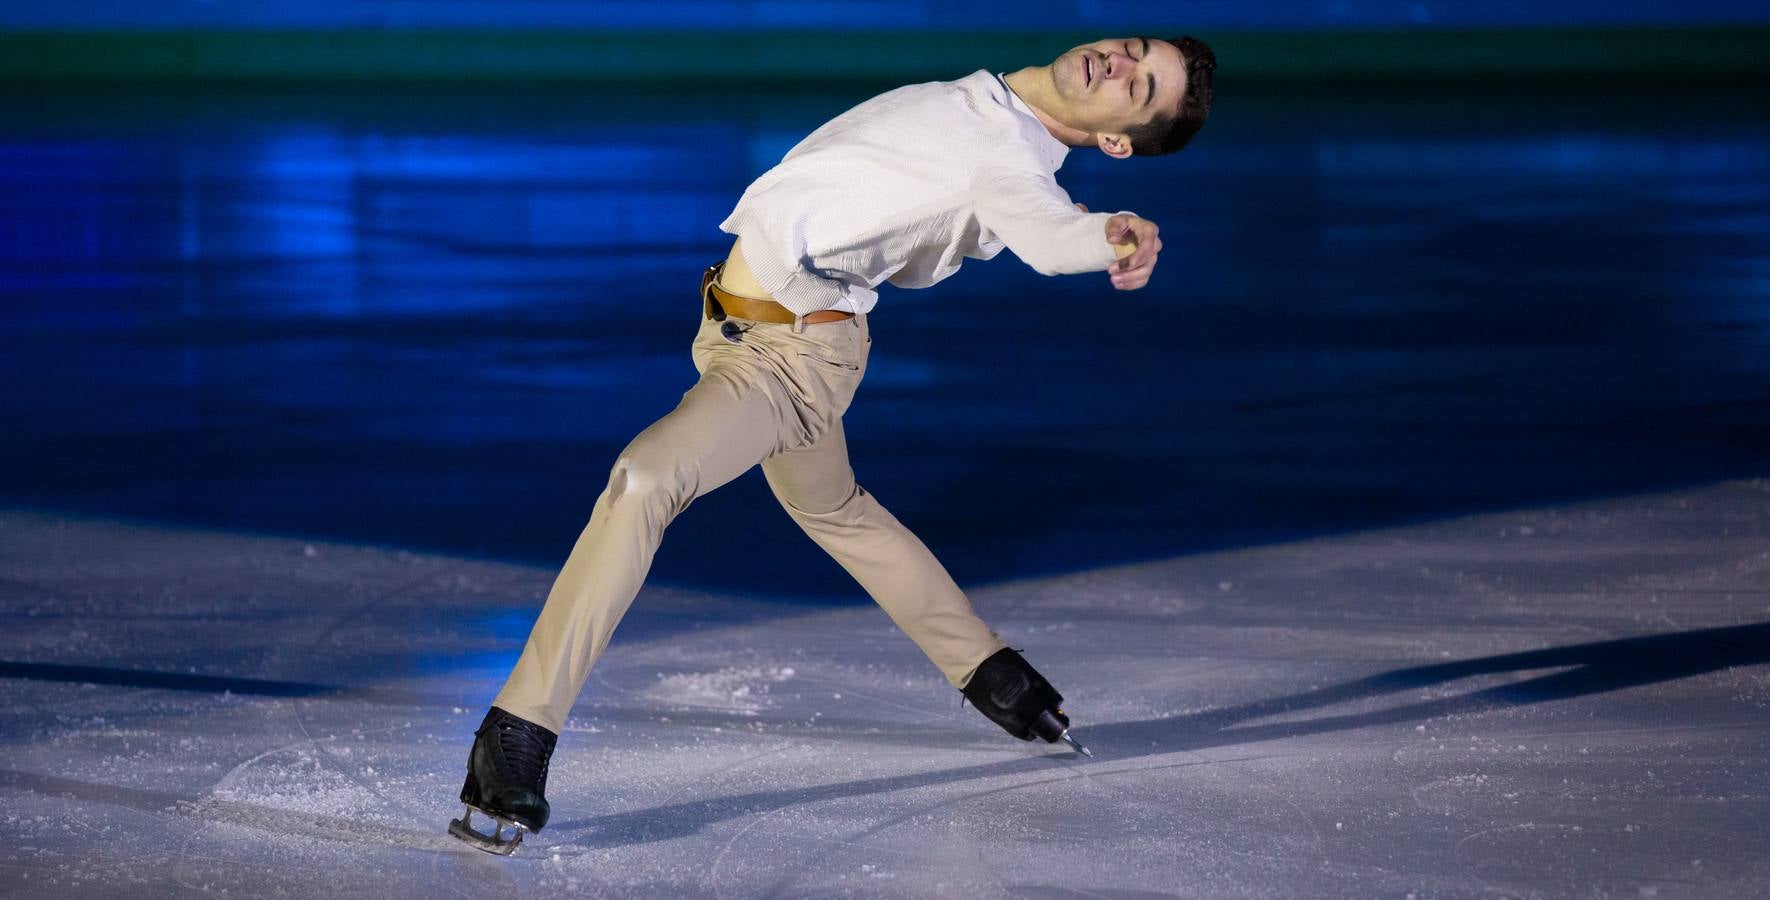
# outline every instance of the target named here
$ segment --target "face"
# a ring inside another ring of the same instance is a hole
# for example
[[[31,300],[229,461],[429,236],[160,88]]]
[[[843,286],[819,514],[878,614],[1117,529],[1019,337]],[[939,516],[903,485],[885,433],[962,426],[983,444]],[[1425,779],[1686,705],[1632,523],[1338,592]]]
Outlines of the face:
[[[1066,102],[1064,123],[1090,132],[1122,134],[1127,128],[1148,122],[1159,115],[1172,115],[1178,109],[1186,88],[1184,63],[1178,50],[1167,41],[1142,38],[1123,38],[1098,41],[1068,50],[1050,66],[1058,95]]]

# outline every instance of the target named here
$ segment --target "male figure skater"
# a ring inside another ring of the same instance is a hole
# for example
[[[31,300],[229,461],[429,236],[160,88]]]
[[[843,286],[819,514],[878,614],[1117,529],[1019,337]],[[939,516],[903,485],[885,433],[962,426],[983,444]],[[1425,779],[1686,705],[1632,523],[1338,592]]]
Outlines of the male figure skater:
[[[1065,740],[1068,724],[1058,692],[985,624],[933,554],[856,482],[848,461],[842,417],[864,375],[870,341],[867,319],[882,281],[904,288],[925,288],[955,273],[963,258],[992,259],[1004,246],[1043,275],[1108,271],[1114,288],[1133,291],[1147,284],[1161,248],[1156,224],[1128,212],[1092,214],[1071,200],[1053,177],[1071,147],[1093,147],[1115,159],[1174,152],[1196,135],[1211,109],[1214,55],[1206,43],[1184,38],[1103,40],[1071,49],[1051,63],[999,76],[983,69],[959,80],[906,86],[866,101],[819,128],[749,186],[720,228],[736,238],[727,259],[707,271],[702,284],[703,321],[691,351],[700,378],[672,412],[640,433],[619,456],[587,525],[557,578],[518,662],[476,734],[461,798],[468,809],[449,831],[489,852],[509,854],[527,831],[540,831],[550,814],[544,791],[550,753],[588,673],[643,582],[666,527],[691,502],[759,464],[786,513],[851,574],[977,709],[1018,739]],[[472,827],[475,810],[495,823],[489,835]]]

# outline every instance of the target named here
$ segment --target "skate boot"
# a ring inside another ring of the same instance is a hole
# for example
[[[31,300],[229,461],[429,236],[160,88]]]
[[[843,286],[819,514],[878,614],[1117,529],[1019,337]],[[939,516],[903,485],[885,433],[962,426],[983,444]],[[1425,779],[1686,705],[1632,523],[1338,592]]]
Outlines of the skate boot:
[[[985,660],[978,668],[962,690],[963,696],[984,715],[1016,738],[1027,740],[1037,737],[1049,743],[1063,740],[1085,755],[1093,755],[1069,734],[1069,719],[1061,708],[1062,696],[1012,648],[1003,648]]]
[[[460,819],[451,820],[448,833],[482,850],[501,855],[512,854],[526,833],[541,831],[549,816],[549,806],[544,795],[549,760],[558,737],[547,729],[492,706],[476,733],[476,740],[471,750],[466,780],[460,796],[467,808]],[[472,816],[476,812],[491,820],[493,828],[489,834],[473,827]],[[505,838],[505,827],[511,828],[509,837]]]

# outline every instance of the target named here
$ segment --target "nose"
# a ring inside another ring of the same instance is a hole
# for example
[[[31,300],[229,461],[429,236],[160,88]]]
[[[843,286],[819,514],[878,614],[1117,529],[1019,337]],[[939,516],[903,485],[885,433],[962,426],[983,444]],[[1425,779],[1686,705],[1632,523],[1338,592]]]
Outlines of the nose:
[[[1108,80],[1118,80],[1130,76],[1135,66],[1136,61],[1122,53],[1109,51],[1106,55],[1105,76]]]

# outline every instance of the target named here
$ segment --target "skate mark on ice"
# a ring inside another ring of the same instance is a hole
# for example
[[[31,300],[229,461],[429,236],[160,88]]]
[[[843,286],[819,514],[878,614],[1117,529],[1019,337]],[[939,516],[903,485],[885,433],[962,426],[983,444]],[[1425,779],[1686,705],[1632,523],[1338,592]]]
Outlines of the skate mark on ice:
[[[699,832],[708,824],[769,812],[805,803],[891,792],[991,775],[1010,774],[1040,766],[1040,760],[1023,758],[1002,763],[983,764],[940,772],[899,775],[784,790],[754,792],[738,795],[689,801],[599,817],[588,822],[588,832],[580,842],[586,846],[606,848],[680,837]],[[665,833],[656,836],[638,837],[639,825],[665,824]]]
[[[406,804],[392,802],[353,770],[339,761],[313,734],[302,714],[300,696],[291,699],[291,716],[305,738],[256,755],[234,766],[206,791],[196,804],[200,808],[219,807],[229,803],[214,798],[218,790],[232,790],[243,773],[264,759],[306,745],[335,772],[365,790],[386,808],[391,807],[402,813],[408,821],[427,821],[429,817]],[[457,564],[417,576],[386,591],[376,593],[337,617],[304,648],[299,657],[304,661],[316,659],[321,645],[345,626],[370,610],[408,596],[424,585],[457,572],[465,566]],[[341,820],[309,836],[329,838],[362,830],[369,836],[381,836],[379,844],[385,846],[398,831],[380,826],[359,825],[342,817],[332,817]],[[396,846],[406,846],[434,851],[455,851],[446,835],[404,831],[404,838],[391,841]],[[175,880],[190,888],[185,876],[196,836],[193,832],[181,844],[173,871]],[[359,733],[367,734],[384,733],[410,728],[409,723]],[[305,825],[313,817],[304,814],[305,818],[295,820]],[[240,823],[258,828],[253,819]],[[282,831],[288,832],[295,824],[291,822]]]
[[[1546,731],[1508,731],[1507,739],[1512,742],[1633,735],[1653,735],[1685,732],[1703,734],[1721,731],[1770,729],[1770,720],[1747,720],[1735,722],[1674,724],[1613,728]],[[1391,758],[1395,763],[1406,764],[1414,760],[1407,755],[1414,750],[1435,751],[1459,747],[1452,739],[1466,740],[1469,735],[1451,730],[1435,744],[1429,739],[1412,741],[1396,749]]]
[[[106,784],[0,768],[0,787],[43,795],[130,809],[155,815],[171,814],[196,818],[203,824],[232,824],[265,831],[381,847],[391,846],[419,850],[452,849],[447,835],[397,829],[366,823],[322,821],[309,812],[288,810],[208,797],[193,798],[170,792]]]
[[[1458,840],[1452,849],[1453,854],[1461,856],[1464,845],[1473,840],[1489,835],[1513,831],[1535,831],[1543,829],[1558,831],[1578,831],[1579,827],[1558,823],[1544,823],[1524,822],[1486,828],[1471,833]],[[1473,869],[1474,861],[1464,859],[1458,866],[1464,876],[1481,885],[1483,893],[1513,893],[1498,887]]]
[[[677,838],[700,832],[708,824],[809,803],[871,795],[1048,769],[1059,762],[1056,754],[1042,754],[939,771],[902,774],[775,791],[759,791],[741,795],[703,799],[603,816],[588,821],[585,836],[575,842],[588,848],[608,848]],[[1107,771],[1114,773],[1205,765],[1216,765],[1270,757],[1251,756],[1153,766],[1131,766]],[[661,834],[648,833],[642,826],[665,824],[666,830]],[[1160,755],[1151,751],[1131,757]],[[1078,777],[1074,773],[1057,780]],[[1103,763],[1082,763],[1093,767]]]
[[[793,743],[752,754],[729,764],[717,763],[710,766],[679,784],[657,803],[661,808],[692,788],[715,782],[719,776],[740,770],[768,757],[776,755],[799,746]],[[594,823],[596,818],[554,823],[550,826],[562,835],[579,830]],[[556,851],[569,856],[584,855],[585,851],[567,853]],[[670,824],[662,818],[655,820],[660,824]]]
[[[812,676],[801,676],[801,680],[810,684],[828,687],[834,693],[839,692],[845,697],[851,694],[856,697],[881,705],[910,712],[920,719],[937,722],[949,722],[959,717],[952,715],[938,716],[928,707],[914,707],[897,703],[857,690],[846,684],[841,684]]]
[[[764,812],[747,823],[723,843],[709,871],[708,880],[718,900],[724,900],[726,893],[724,889],[726,881],[720,878],[719,871],[729,852],[748,834],[777,813],[784,811],[788,807],[778,807]],[[789,831],[774,833],[779,836],[817,844],[835,844],[858,848],[865,846],[854,841]],[[784,876],[760,896],[767,897],[778,897],[782,888],[798,878],[804,871],[802,867]],[[889,848],[864,847],[871,852],[887,852],[909,859],[922,858],[905,852]]]
[[[1313,847],[1319,859],[1326,861],[1324,853],[1325,844],[1323,833],[1314,820],[1293,798],[1290,792],[1269,783],[1252,774],[1236,768],[1230,768],[1229,772],[1235,777],[1263,792],[1278,799],[1291,810],[1310,836]]]
[[[933,812],[980,798],[1012,791],[1022,787],[1032,787],[1075,780],[1080,776],[1068,775],[965,793],[921,806],[893,817],[847,837],[833,842],[877,852],[888,852],[908,857],[909,853],[869,843],[869,839],[899,824]],[[802,873],[794,870],[776,880],[763,895],[770,897],[779,896],[796,882]],[[812,836],[794,835],[805,839],[819,840]],[[1005,887],[1005,883],[998,875],[995,879]]]
[[[778,807],[764,812],[747,823],[722,845],[710,866],[707,878],[718,900],[724,900],[725,894],[719,872],[730,849],[751,830],[766,820],[768,816],[780,811],[783,807]],[[797,748],[801,745],[795,744],[780,748],[776,752]]]
[[[376,786],[365,779],[351,766],[341,761],[326,745],[336,740],[338,736],[332,735],[320,740],[314,737],[299,709],[301,701],[295,700],[292,715],[311,747],[336,772],[357,785],[380,802],[385,807],[390,807],[403,813],[415,821],[423,820],[426,813],[403,801],[392,800]],[[377,731],[396,731],[410,729],[410,724],[406,723],[399,726],[391,726]]]
[[[292,751],[315,742],[310,735],[303,738],[268,749],[244,760],[234,766],[212,785],[204,790],[196,800],[199,801],[210,798],[219,791],[234,790],[235,785],[242,774],[263,760]],[[365,735],[386,734],[407,729],[411,725],[403,723],[399,725],[385,726],[381,728],[361,730],[355,734]],[[332,737],[324,740],[331,741],[338,738]]]
[[[299,740],[266,750],[238,763],[194,799],[182,802],[182,809],[200,816],[206,807],[205,802],[212,800],[215,793],[224,790],[233,790],[233,785],[240,774],[262,760],[304,745],[307,740]],[[192,847],[198,836],[195,832],[186,835],[179,845],[179,849],[171,871],[174,880],[189,891],[198,892],[202,888],[186,879],[186,874],[192,857]]]
[[[1138,775],[1153,772],[1258,761],[1273,758],[1269,756],[1246,756],[1220,759],[1199,759],[1152,766],[1128,766],[1096,772],[1084,772],[1082,766],[1066,766],[1072,773],[967,792],[909,809],[843,839],[827,839],[803,835],[793,835],[808,840],[825,840],[865,849],[871,852],[889,852],[908,857],[913,855],[901,851],[871,843],[870,839],[905,822],[982,798],[1072,781],[1089,781],[1123,775]],[[796,881],[800,873],[794,872],[784,876],[766,892],[767,897],[779,895]],[[1013,887],[997,876],[1003,887]]]
[[[737,841],[779,809],[767,811],[748,822],[735,834],[723,844],[714,858],[707,877],[717,899],[723,900],[726,896],[720,876],[720,870],[728,853]]]
[[[1104,692],[1090,692],[1085,698],[1090,704],[1135,692],[1144,696],[1149,695],[1155,687],[1168,683],[1193,680],[1235,667],[1239,664],[1217,657],[1201,657],[1191,657],[1188,662],[1198,663],[1208,661],[1215,663],[1201,668],[1177,668],[1172,671],[1165,670],[1154,676],[1145,679],[1129,680],[1120,686]],[[1171,661],[1163,657],[1164,670]]]
[[[893,724],[891,728],[881,728],[877,720],[834,716],[787,715],[773,710],[752,714],[730,714],[710,707],[692,708],[626,707],[596,706],[592,717],[597,721],[719,729],[737,733],[753,728],[790,730],[824,740],[856,739],[871,744],[894,744],[908,746],[960,746],[955,743],[937,743],[962,734],[953,728],[951,719],[934,719],[924,723]],[[971,746],[976,742],[967,738],[964,746]],[[814,726],[814,731],[801,730]],[[978,723],[988,725],[980,717]],[[765,731],[748,733],[769,734]]]
[[[185,805],[183,811],[209,824],[218,821],[282,835],[304,837],[377,848],[393,848],[427,852],[471,852],[471,848],[453,846],[456,842],[444,833],[392,827],[383,823],[355,821],[345,816],[316,817],[312,812],[287,810],[245,803],[208,798]],[[191,855],[185,850],[181,864]]]
[[[1079,888],[1048,885],[1018,884],[1008,884],[1009,895],[1017,900],[1060,900],[1071,897],[1099,898],[1099,900],[1180,900],[1184,895],[1156,891],[1102,888],[1112,893],[1096,893]]]
[[[774,748],[755,753],[729,764],[713,764],[670,791],[666,796],[659,801],[659,805],[667,805],[691,788],[715,782],[720,776],[741,770],[763,759],[780,754],[799,745],[791,743],[785,743]]]
[[[878,847],[850,838],[837,838],[823,834],[808,834],[801,831],[773,831],[773,836],[819,845],[830,843],[844,847],[871,852],[884,852],[911,861],[938,861],[938,858],[897,849],[893,847]],[[724,896],[723,882],[719,878],[719,864],[726,855],[745,835],[756,829],[775,813],[786,809],[786,805],[766,811],[751,821],[720,846],[719,856],[715,856],[708,878],[716,896]],[[781,896],[781,892],[800,877],[800,872],[788,872],[758,896]]]
[[[775,756],[800,746],[794,743],[784,743],[780,746],[752,754],[730,764],[716,764],[707,768],[687,781],[676,786],[653,808],[663,808],[676,798],[692,788],[713,782],[721,775],[738,771],[768,757]],[[553,828],[562,833],[577,831],[598,822],[597,818],[574,820],[552,824]],[[659,818],[654,821],[658,824],[670,825],[669,820]],[[565,855],[583,855],[584,850]],[[629,811],[628,816],[638,811]]]
[[[309,736],[263,751],[237,764],[198,797],[180,802],[176,811],[211,824],[218,821],[284,837],[313,838],[374,848],[392,848],[427,852],[433,857],[474,852],[440,831],[435,833],[392,826],[383,821],[359,821],[347,815],[265,806],[243,800],[221,799],[216,793],[238,791],[241,779],[265,760],[334,740],[338,737],[315,739]],[[193,852],[193,846],[206,832],[194,828],[181,843],[172,870],[173,879],[194,892],[202,889],[189,880],[192,859],[215,859]],[[401,821],[428,822],[435,816],[417,812],[405,804],[388,804],[383,796],[383,804],[399,809]],[[391,733],[410,729],[409,723],[356,732],[361,735]],[[352,773],[335,772],[349,780]]]
[[[339,633],[346,624],[359,618],[371,608],[383,608],[396,601],[408,598],[424,585],[455,579],[466,566],[458,563],[441,567],[437,571],[429,572],[366,600],[339,617],[313,640],[305,655],[309,659],[318,658],[319,647],[333,635]],[[303,712],[301,698],[291,700],[291,714],[309,744],[331,769],[357,785],[387,808],[395,809],[414,821],[426,821],[426,813],[403,801],[393,800],[366,779],[352,766],[339,759],[327,745],[338,736],[329,736],[323,741],[316,739]],[[407,724],[357,734],[390,732],[410,728]]]
[[[1010,784],[961,794],[911,809],[887,819],[851,836],[850,840],[860,842],[905,821],[965,802],[980,798],[1027,788],[1078,780],[1085,778],[1102,779],[1120,775],[1130,775],[1189,768],[1215,766],[1257,761],[1273,758],[1269,756],[1246,756],[1221,759],[1200,759],[1149,766],[1128,766],[1089,773],[1064,775]]]
[[[597,666],[591,669],[591,677],[600,687],[639,699],[643,699],[638,691],[619,685],[607,679],[608,671],[608,666]],[[615,645],[611,638],[611,647]]]

